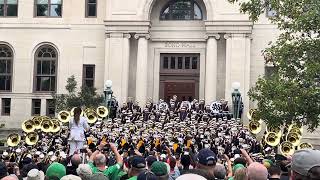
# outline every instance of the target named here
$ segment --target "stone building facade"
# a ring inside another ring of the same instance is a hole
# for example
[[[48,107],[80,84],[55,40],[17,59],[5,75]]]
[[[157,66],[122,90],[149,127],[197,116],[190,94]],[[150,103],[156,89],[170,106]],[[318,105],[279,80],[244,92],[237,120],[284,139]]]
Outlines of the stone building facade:
[[[208,103],[215,100],[227,99],[231,104],[232,82],[240,82],[240,90],[243,95],[245,111],[254,105],[249,102],[249,98],[245,95],[254,84],[259,76],[264,74],[267,68],[261,52],[279,33],[276,26],[270,23],[265,16],[273,14],[268,11],[260,17],[259,21],[254,24],[249,20],[247,15],[239,13],[239,7],[230,3],[226,0],[4,0],[0,1],[0,59],[1,63],[0,82],[1,113],[0,122],[5,123],[8,128],[20,126],[21,122],[35,114],[47,115],[53,112],[50,106],[51,93],[54,91],[60,94],[66,92],[65,87],[67,78],[74,74],[79,85],[95,86],[99,93],[103,92],[104,82],[109,79],[113,81],[113,88],[114,94],[120,102],[125,102],[128,97],[134,97],[142,106],[150,96],[156,101],[161,98],[166,100],[175,93],[182,99],[204,99]]]

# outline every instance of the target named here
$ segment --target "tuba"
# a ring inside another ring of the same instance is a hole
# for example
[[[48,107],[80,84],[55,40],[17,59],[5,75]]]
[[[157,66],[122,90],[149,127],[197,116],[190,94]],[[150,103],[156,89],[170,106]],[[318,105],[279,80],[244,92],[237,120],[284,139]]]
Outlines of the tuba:
[[[249,120],[256,121],[254,120],[258,121],[259,119],[257,115],[257,110],[255,109],[250,109],[247,113],[247,117]]]
[[[282,134],[281,129],[281,128],[277,126],[270,126],[270,125],[266,127],[266,133],[272,132],[276,133],[279,138]]]
[[[261,132],[262,128],[262,121],[251,121],[249,124],[249,129],[252,134],[257,134]]]
[[[298,150],[303,149],[313,149],[313,148],[312,144],[304,142],[302,144],[301,142],[298,146]]]
[[[35,145],[38,141],[39,137],[37,133],[33,132],[31,132],[27,134],[25,138],[25,141],[27,145],[31,146]]]
[[[295,146],[290,142],[289,141],[285,141],[281,143],[280,146],[280,153],[285,156],[291,155],[293,154],[295,150]]]
[[[53,126],[52,127],[51,131],[52,133],[56,133],[60,131],[61,127],[61,125],[59,121],[60,120],[54,119],[51,120]]]
[[[33,121],[35,129],[40,129],[41,128],[41,124],[42,120],[43,120],[41,116],[36,116],[34,117],[33,117],[32,121]]]
[[[93,109],[89,108],[88,108],[85,110],[85,114],[84,112],[86,119],[87,117],[87,122],[91,124],[95,123],[98,119],[98,115],[97,114]]]
[[[41,129],[42,131],[47,133],[51,132],[53,126],[53,122],[52,124],[51,120],[46,119],[42,121],[41,125]]]
[[[97,115],[102,118],[107,117],[109,113],[109,112],[107,108],[108,107],[103,106],[99,106],[96,110]]]
[[[293,132],[289,132],[286,137],[286,139],[287,141],[292,143],[294,146],[298,146],[300,142],[300,137],[298,133]]]
[[[281,136],[278,136],[277,133],[273,132],[270,132],[266,134],[264,139],[267,144],[273,147],[277,146],[280,142]]]
[[[66,123],[70,121],[71,115],[68,111],[60,111],[58,114],[58,120],[62,122],[62,123]]]
[[[32,132],[35,130],[35,125],[33,121],[31,120],[26,120],[22,123],[22,127],[23,131],[27,133]]]
[[[19,134],[15,133],[11,134],[7,137],[7,145],[11,147],[19,146],[17,145],[19,144],[21,140],[21,136]]]

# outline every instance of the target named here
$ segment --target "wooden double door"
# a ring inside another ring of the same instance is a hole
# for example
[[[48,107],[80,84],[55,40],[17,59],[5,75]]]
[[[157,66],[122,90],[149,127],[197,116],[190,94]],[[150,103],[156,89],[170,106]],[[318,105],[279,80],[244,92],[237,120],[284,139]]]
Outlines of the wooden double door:
[[[164,96],[166,101],[169,102],[170,98],[171,98],[175,95],[177,95],[178,100],[181,101],[192,101],[195,97],[195,82],[165,82],[164,85]]]

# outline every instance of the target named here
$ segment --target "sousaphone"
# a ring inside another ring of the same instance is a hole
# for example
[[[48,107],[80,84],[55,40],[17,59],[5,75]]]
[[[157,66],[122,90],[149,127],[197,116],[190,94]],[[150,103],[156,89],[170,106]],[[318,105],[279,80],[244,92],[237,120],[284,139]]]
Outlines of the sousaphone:
[[[108,107],[103,106],[99,106],[96,110],[97,115],[102,118],[107,117],[109,113],[109,112],[107,108]]]
[[[33,121],[31,120],[25,120],[22,124],[22,130],[27,133],[32,132],[35,130],[35,125]]]
[[[303,142],[298,145],[298,150],[303,149],[313,149],[313,145],[309,143]]]
[[[71,115],[68,111],[60,111],[58,114],[58,120],[64,123],[66,123],[70,121]]]
[[[43,120],[41,124],[41,129],[42,131],[47,133],[51,132],[53,126],[53,122],[52,124],[51,120],[45,119],[47,120]]]
[[[19,144],[21,140],[21,136],[20,135],[16,133],[14,133],[10,134],[7,138],[7,144],[8,146],[13,147],[18,146],[18,144]]]
[[[51,122],[52,122],[52,126],[51,131],[52,133],[56,133],[60,131],[61,127],[61,125],[58,119],[52,119]]]
[[[281,143],[280,146],[280,153],[285,156],[288,156],[293,154],[295,150],[295,146],[290,142],[289,141],[285,141]]]
[[[31,132],[27,134],[25,140],[25,141],[27,145],[31,146],[35,145],[38,141],[39,137],[37,133],[35,132]]]
[[[250,121],[249,125],[249,129],[252,134],[257,134],[261,132],[262,128],[262,121]]]
[[[277,146],[280,142],[281,136],[278,136],[277,133],[273,132],[270,132],[265,135],[265,139],[264,139],[267,144],[273,147]]]
[[[41,127],[42,117],[40,116],[36,116],[34,117],[33,117],[32,121],[33,121],[35,129],[41,129]]]
[[[85,114],[84,112],[86,119],[87,117],[87,121],[90,125],[91,124],[95,123],[98,119],[98,115],[97,114],[93,109],[89,108],[88,107],[85,111]]]

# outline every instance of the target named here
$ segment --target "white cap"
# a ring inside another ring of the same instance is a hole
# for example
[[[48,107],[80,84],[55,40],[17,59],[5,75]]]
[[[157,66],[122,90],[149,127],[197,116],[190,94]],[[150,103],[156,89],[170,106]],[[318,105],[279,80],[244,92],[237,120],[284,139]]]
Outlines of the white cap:
[[[39,156],[41,160],[42,159],[44,158],[44,154],[40,154]]]

